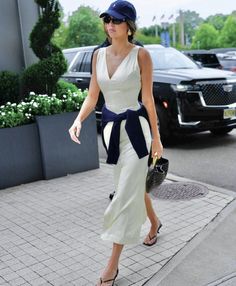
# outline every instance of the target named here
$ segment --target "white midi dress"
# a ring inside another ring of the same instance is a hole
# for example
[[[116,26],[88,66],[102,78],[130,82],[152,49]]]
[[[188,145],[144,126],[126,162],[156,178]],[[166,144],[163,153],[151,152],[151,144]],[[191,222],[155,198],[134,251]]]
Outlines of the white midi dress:
[[[148,155],[140,159],[139,158],[131,143],[125,128],[125,120],[123,120],[120,127],[119,158],[117,164],[113,164],[114,172],[114,177],[115,195],[105,211],[104,216],[103,231],[100,238],[119,244],[134,244],[139,243],[142,224],[146,221],[147,215],[145,203],[145,185],[148,168]],[[106,108],[117,114],[127,111],[127,109],[136,110],[140,109],[140,104],[138,98],[141,86],[141,79],[138,61],[138,46],[134,46],[118,67],[112,77],[109,77],[106,59],[106,48],[102,48],[98,51],[96,67],[97,81],[104,96]],[[146,118],[139,116],[139,118],[145,139],[147,150],[150,150],[151,144],[151,135],[149,123]],[[108,148],[113,122],[108,122],[103,131],[104,143]]]

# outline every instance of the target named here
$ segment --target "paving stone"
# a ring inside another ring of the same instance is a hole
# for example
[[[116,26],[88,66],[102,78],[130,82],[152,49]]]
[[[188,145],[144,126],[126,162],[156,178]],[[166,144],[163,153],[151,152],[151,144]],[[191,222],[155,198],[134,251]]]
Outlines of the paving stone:
[[[7,189],[0,191],[0,285],[41,286],[52,285],[73,286],[94,285],[105,267],[111,251],[112,243],[103,241],[99,238],[102,231],[103,214],[110,201],[108,197],[113,188],[112,167],[102,164],[99,169],[46,181],[40,181]],[[142,245],[143,241],[150,229],[150,221],[146,221],[142,228],[139,245],[127,245],[122,253],[120,263],[120,272],[115,284],[121,286],[133,285],[140,286],[155,273],[158,271],[206,225],[212,221],[233,198],[225,194],[218,193],[213,190],[209,189],[209,193],[204,197],[186,201],[153,200],[153,206],[163,224],[156,244],[150,248]]]

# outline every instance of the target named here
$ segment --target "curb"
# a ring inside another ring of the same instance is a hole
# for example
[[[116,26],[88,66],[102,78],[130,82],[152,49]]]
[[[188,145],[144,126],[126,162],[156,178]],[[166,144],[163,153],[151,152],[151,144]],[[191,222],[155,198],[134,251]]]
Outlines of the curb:
[[[234,198],[236,198],[236,192],[219,187],[215,186],[199,181],[191,179],[184,177],[179,176],[169,173],[168,172],[166,179],[171,181],[180,182],[190,182],[202,185],[206,187],[210,190],[224,194],[231,196]],[[106,160],[100,158],[99,161],[100,164],[108,168],[112,168],[112,166],[106,163]]]
[[[217,228],[220,223],[233,212],[236,208],[236,195],[234,192],[215,187],[214,187],[213,191],[217,191],[226,194],[230,193],[231,197],[233,192],[234,199],[228,204],[222,210],[210,223],[205,226],[201,232],[197,234],[181,249],[156,273],[143,284],[141,285],[150,286],[158,286],[162,280],[166,278],[175,267],[181,263],[183,259],[195,249],[213,230]],[[187,180],[184,178],[170,175],[170,177],[177,179],[177,178],[181,178],[183,180]],[[199,182],[187,179],[188,181],[199,183]],[[212,186],[205,184],[203,185],[209,186],[212,191]]]

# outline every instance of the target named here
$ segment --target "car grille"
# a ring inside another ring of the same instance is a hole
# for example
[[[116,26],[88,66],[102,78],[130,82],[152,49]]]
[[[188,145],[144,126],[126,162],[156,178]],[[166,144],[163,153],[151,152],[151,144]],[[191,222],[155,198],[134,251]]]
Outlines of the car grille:
[[[229,84],[225,82],[221,83],[217,82],[219,83],[203,83],[199,84],[201,89],[203,98],[205,103],[207,106],[218,105],[229,105],[235,103],[236,103],[236,84]],[[228,91],[226,90],[228,87]]]

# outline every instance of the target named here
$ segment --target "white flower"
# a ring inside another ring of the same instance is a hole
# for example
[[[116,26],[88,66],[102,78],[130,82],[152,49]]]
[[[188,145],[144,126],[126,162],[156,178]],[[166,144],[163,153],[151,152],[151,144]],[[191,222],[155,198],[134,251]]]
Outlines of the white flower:
[[[4,116],[5,116],[5,112],[1,112],[1,115]]]
[[[34,102],[33,105],[33,107],[37,108],[38,107],[38,103]]]
[[[12,107],[15,107],[16,105],[16,103],[14,103],[13,102]]]
[[[54,93],[53,92],[52,97],[56,97],[56,94]]]
[[[35,95],[35,93],[31,91],[30,94],[31,95]]]
[[[25,106],[27,104],[24,102],[22,102],[21,105]]]
[[[64,94],[63,97],[64,98],[68,97]]]

